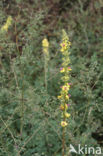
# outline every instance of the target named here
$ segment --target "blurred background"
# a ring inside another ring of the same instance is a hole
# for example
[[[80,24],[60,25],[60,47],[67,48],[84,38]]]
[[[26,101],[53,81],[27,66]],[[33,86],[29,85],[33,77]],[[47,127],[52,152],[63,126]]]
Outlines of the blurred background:
[[[72,70],[70,79],[71,87],[70,91],[71,97],[69,101],[70,105],[68,112],[71,114],[66,132],[66,156],[75,156],[75,154],[69,154],[69,147],[71,143],[76,149],[80,143],[83,148],[86,144],[89,147],[99,147],[103,148],[103,1],[101,0],[42,0],[1,0],[0,3],[0,156],[61,156],[62,144],[62,129],[60,125],[61,117],[61,113],[59,108],[60,102],[56,99],[60,92],[61,80],[61,75],[58,70],[61,66],[62,59],[60,52],[60,45],[62,33],[62,28],[66,31],[72,44],[70,51],[71,66]],[[46,63],[42,48],[42,40],[47,37],[49,44],[49,58]],[[12,18],[8,27],[3,27],[7,22],[8,17]]]

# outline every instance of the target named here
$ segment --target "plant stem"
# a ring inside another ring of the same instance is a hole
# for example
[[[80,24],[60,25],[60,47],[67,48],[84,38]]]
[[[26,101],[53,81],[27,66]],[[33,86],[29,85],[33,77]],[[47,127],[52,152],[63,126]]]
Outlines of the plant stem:
[[[20,104],[21,108],[21,121],[20,132],[21,137],[22,135],[23,127],[24,113],[24,68],[21,63],[20,54],[19,48],[18,45],[18,37],[17,32],[16,21],[15,23],[15,27],[16,41],[16,45],[19,58],[20,63],[20,67],[22,71],[21,74],[22,85],[21,92],[21,100]]]
[[[23,131],[23,120],[24,120],[24,82],[22,78],[22,82],[23,84],[22,84],[22,93],[21,93],[21,100],[23,101],[21,102],[21,128],[20,128],[20,134],[22,135],[22,131]],[[22,77],[23,78],[23,77]]]
[[[46,93],[47,91],[47,71],[48,73],[47,61],[45,57],[45,63],[44,67],[45,71],[45,83]]]
[[[64,156],[65,152],[65,127],[63,127],[62,140],[62,156]]]
[[[65,154],[65,127],[63,127],[62,138],[62,156],[66,155]],[[66,121],[65,114],[65,110],[63,113],[64,118],[63,116],[64,120],[63,119],[64,123]],[[65,108],[65,102],[64,104],[64,110]]]

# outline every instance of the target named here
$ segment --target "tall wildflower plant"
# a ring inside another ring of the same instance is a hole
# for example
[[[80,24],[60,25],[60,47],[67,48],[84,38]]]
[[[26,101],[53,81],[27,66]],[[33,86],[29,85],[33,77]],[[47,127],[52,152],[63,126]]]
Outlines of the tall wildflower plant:
[[[68,103],[70,96],[69,92],[71,83],[69,82],[70,78],[70,74],[71,68],[69,65],[70,65],[70,57],[69,59],[70,51],[69,51],[71,44],[71,42],[70,42],[68,37],[65,31],[66,30],[62,30],[62,41],[60,45],[61,47],[60,52],[61,50],[62,56],[62,67],[60,69],[60,73],[62,74],[61,78],[63,86],[62,84],[60,94],[58,97],[59,101],[60,99],[61,106],[60,104],[60,109],[62,113],[61,115],[62,119],[61,121],[61,125],[63,129],[62,140],[62,156],[64,156],[65,152],[65,133],[66,127],[68,124],[67,120],[70,116],[69,112],[68,114],[68,110],[69,104]]]
[[[49,43],[47,39],[45,37],[42,41],[43,52],[44,56],[44,63],[45,77],[45,82],[46,92],[47,90],[47,76],[48,68],[49,54]]]

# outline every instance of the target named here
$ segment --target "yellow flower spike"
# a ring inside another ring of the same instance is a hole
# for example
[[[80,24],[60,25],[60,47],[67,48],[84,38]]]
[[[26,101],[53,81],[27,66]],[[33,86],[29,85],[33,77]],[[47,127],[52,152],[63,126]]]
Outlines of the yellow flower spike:
[[[49,43],[47,39],[45,37],[42,41],[42,45],[45,59],[47,62],[49,59]]]
[[[49,43],[47,39],[45,37],[42,42],[42,46],[45,47],[49,47]]]
[[[6,23],[2,26],[1,31],[6,31],[7,32],[9,27],[12,25],[12,20],[13,20],[11,16],[10,15],[7,19]]]
[[[62,65],[61,63],[62,67],[60,69],[60,73],[61,71],[62,75],[61,79],[63,84],[61,88],[60,86],[61,89],[59,99],[61,103],[60,108],[61,112],[62,110],[61,115],[61,117],[63,121],[61,121],[61,125],[63,128],[63,149],[62,147],[63,154],[64,156],[65,146],[64,144],[65,140],[65,128],[67,125],[67,118],[71,117],[70,116],[69,112],[68,114],[67,111],[67,110],[69,106],[69,104],[66,104],[68,101],[70,97],[70,94],[68,93],[70,88],[70,83],[68,83],[69,79],[70,79],[70,75],[69,74],[71,70],[71,68],[67,66],[71,65],[70,64],[70,59],[69,54],[70,56],[70,50],[69,52],[71,43],[69,40],[68,36],[64,30],[63,29],[62,41],[60,45],[61,49],[60,49],[62,56]]]
[[[61,125],[62,127],[66,127],[67,126],[67,122],[65,121],[61,121]]]

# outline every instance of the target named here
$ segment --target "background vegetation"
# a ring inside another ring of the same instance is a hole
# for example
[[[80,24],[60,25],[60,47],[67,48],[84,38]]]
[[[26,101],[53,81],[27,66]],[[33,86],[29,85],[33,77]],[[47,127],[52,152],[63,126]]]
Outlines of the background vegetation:
[[[65,0],[67,1],[59,0],[13,0],[0,0],[0,28],[4,25],[9,15],[13,17],[12,25],[11,25],[8,31],[3,33],[0,30],[0,156],[61,156],[61,147],[62,133],[60,124],[61,118],[59,107],[60,105],[57,97],[60,91],[60,75],[59,70],[61,62],[60,48],[59,46],[61,35],[61,30],[65,28],[72,44],[71,51],[71,61],[72,65],[71,80],[71,98],[70,103],[71,105],[69,111],[71,115],[67,129],[66,136],[66,156],[68,156],[69,146],[70,143],[76,147],[79,143],[82,146],[88,145],[94,147],[98,146],[103,147],[103,71],[103,17],[103,0]],[[48,66],[45,67],[45,61],[42,49],[42,40],[45,36],[48,38],[50,45]],[[45,70],[47,75],[45,81]]]

